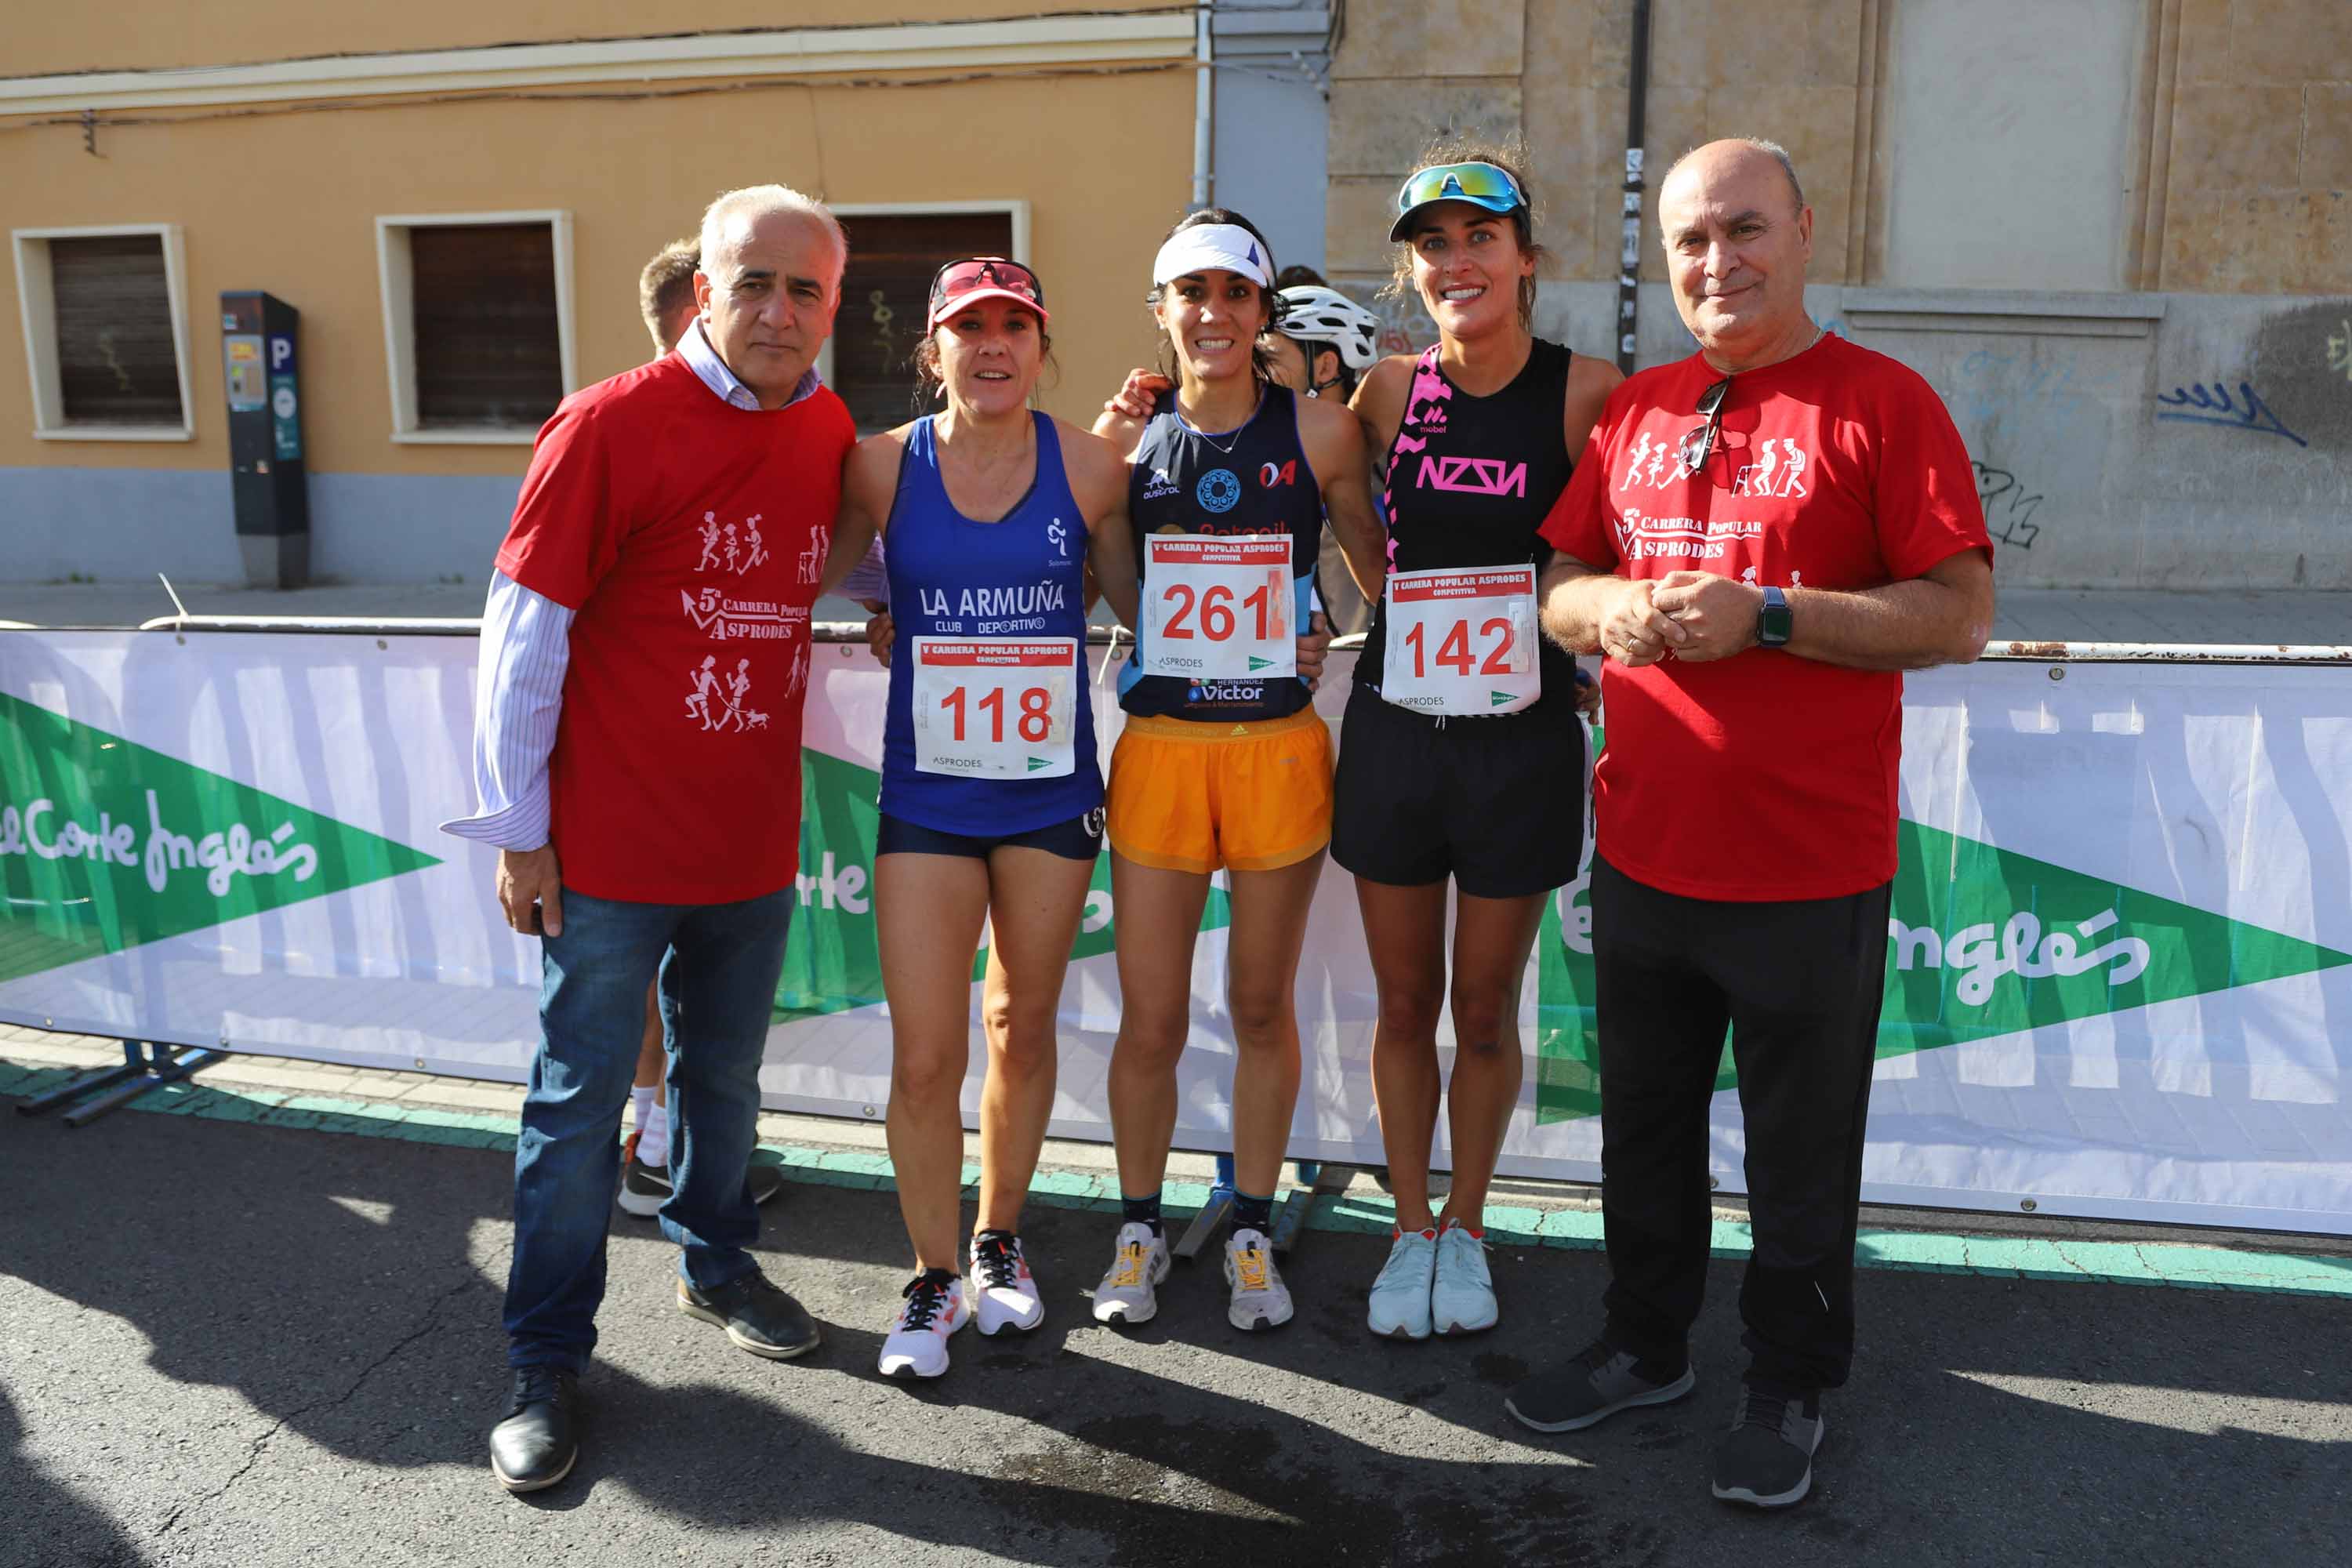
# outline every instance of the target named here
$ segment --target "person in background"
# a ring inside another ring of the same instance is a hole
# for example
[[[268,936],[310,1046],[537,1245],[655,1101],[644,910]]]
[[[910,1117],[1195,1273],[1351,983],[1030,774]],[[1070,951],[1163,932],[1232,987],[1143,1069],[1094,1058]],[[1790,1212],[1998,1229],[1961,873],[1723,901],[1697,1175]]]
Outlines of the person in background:
[[[1381,321],[1369,310],[1317,279],[1286,285],[1277,292],[1280,311],[1273,330],[1263,337],[1274,381],[1310,398],[1352,399],[1360,376],[1378,361]],[[1319,548],[1316,581],[1320,605],[1336,635],[1363,632],[1370,623],[1370,606],[1349,574],[1337,534],[1326,528]],[[1308,269],[1285,268],[1286,277]]]
[[[656,360],[670,353],[698,314],[693,280],[699,265],[700,247],[698,236],[689,236],[667,243],[644,267],[639,280],[639,310],[653,342]]]

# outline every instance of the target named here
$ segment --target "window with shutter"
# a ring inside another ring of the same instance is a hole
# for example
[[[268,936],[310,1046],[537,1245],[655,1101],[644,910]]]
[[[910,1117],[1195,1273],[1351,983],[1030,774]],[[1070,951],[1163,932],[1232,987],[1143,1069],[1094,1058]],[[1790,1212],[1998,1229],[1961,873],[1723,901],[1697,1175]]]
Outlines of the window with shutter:
[[[418,428],[539,426],[552,414],[563,393],[552,231],[546,222],[415,226],[409,230],[416,416]]]
[[[47,242],[61,408],[68,423],[180,426],[184,416],[163,244],[160,235],[137,234],[51,239]]]
[[[564,395],[577,386],[571,287],[572,216],[561,208],[427,215],[380,216],[375,219],[394,443],[529,445]]]
[[[857,214],[853,210],[838,214],[848,237],[848,257],[831,346],[830,384],[845,401],[861,434],[890,428],[928,409],[917,409],[912,401],[915,375],[911,357],[923,334],[929,281],[940,264],[968,255],[1013,255],[1013,217],[1009,212]]]

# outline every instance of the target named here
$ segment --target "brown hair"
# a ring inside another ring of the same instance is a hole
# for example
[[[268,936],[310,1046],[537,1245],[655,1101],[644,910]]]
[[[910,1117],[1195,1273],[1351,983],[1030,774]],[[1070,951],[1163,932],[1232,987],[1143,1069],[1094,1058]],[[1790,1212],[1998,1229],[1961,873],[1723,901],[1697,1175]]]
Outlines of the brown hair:
[[[1184,228],[1205,225],[1237,226],[1252,235],[1265,250],[1270,273],[1274,272],[1272,244],[1252,221],[1234,210],[1212,206],[1191,213],[1172,226],[1163,239],[1171,238]],[[1282,302],[1274,289],[1259,286],[1264,321],[1252,339],[1251,362],[1254,378],[1263,386],[1274,383],[1273,367],[1263,341],[1263,333],[1274,330],[1280,318]],[[1161,329],[1157,369],[1172,384],[1181,384],[1181,358],[1171,337]],[[1156,282],[1145,298],[1155,312],[1164,295],[1165,285]]]
[[[664,353],[675,345],[661,342],[666,319],[681,305],[693,301],[692,279],[699,265],[700,246],[698,237],[677,239],[663,247],[646,266],[641,274],[639,290],[641,313],[650,331]]]
[[[1449,163],[1481,162],[1493,164],[1509,173],[1529,205],[1510,214],[1519,250],[1534,258],[1538,273],[1549,261],[1550,252],[1534,238],[1536,196],[1525,173],[1528,153],[1518,138],[1496,138],[1475,132],[1448,131],[1438,133],[1427,143],[1407,177],[1423,170]],[[1402,300],[1412,292],[1413,244],[1410,237],[1392,246],[1392,277],[1375,297]],[[1534,272],[1518,279],[1517,304],[1521,325],[1531,330],[1537,289]]]

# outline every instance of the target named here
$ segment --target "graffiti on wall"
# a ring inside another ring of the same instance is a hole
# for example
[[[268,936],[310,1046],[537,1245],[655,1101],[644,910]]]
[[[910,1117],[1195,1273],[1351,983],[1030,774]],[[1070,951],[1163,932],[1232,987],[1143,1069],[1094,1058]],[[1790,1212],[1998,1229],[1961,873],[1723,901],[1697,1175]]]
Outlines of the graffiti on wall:
[[[2000,545],[2030,551],[2042,527],[2032,519],[2045,497],[2039,493],[2030,493],[2012,472],[1973,460],[1979,497],[1990,536]]]
[[[2156,419],[2206,424],[2252,433],[2282,437],[2300,448],[2310,443],[2284,425],[2247,380],[2241,380],[2234,394],[2221,382],[2191,384],[2158,395]]]

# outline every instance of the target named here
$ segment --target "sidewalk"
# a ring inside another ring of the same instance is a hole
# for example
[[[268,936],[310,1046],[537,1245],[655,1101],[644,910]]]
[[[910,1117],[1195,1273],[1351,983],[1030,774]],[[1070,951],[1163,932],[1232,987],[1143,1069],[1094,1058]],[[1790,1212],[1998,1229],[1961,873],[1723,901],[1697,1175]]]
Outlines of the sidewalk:
[[[2179,644],[2352,644],[2352,593],[2292,590],[2203,592],[2019,589],[2000,595],[1993,641],[2122,641]],[[290,592],[184,583],[175,585],[192,615],[477,618],[482,611],[484,584],[325,585]],[[174,612],[160,584],[0,584],[0,620],[51,626],[129,626]],[[815,619],[864,621],[865,610],[842,598],[830,597],[819,603]]]

